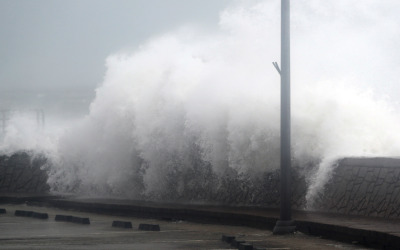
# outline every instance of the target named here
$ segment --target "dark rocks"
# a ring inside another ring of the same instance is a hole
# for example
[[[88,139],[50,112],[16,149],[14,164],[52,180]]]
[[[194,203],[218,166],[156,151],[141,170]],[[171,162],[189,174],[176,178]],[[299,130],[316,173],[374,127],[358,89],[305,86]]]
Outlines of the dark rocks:
[[[240,243],[238,249],[241,250],[253,250],[253,245],[249,243]]]
[[[77,217],[73,216],[65,215],[56,215],[55,217],[55,221],[59,221],[70,222],[80,224],[86,224],[86,225],[90,224],[90,219],[88,218]]]
[[[235,236],[226,235],[222,235],[222,241],[229,243],[231,243],[235,238]]]
[[[28,217],[32,217],[33,211],[17,210],[16,210],[14,214],[15,216]]]
[[[231,242],[231,246],[237,248],[239,248],[240,244],[245,243],[247,242],[243,240],[241,240],[233,239]]]
[[[14,214],[16,216],[25,217],[29,217],[41,219],[48,219],[48,214],[46,213],[42,213],[31,211],[20,210],[16,210]]]
[[[56,215],[55,217],[55,221],[61,221],[70,222],[72,218],[72,216],[66,215]]]
[[[48,219],[48,217],[49,217],[47,213],[43,213],[33,212],[32,215],[33,218],[44,219]]]
[[[131,222],[125,221],[113,221],[112,226],[112,227],[127,228],[132,228],[132,226]]]
[[[70,222],[80,224],[86,224],[86,225],[90,224],[90,220],[89,218],[85,218],[72,216]]]
[[[149,231],[160,231],[160,226],[157,224],[140,224],[138,228],[138,230]]]

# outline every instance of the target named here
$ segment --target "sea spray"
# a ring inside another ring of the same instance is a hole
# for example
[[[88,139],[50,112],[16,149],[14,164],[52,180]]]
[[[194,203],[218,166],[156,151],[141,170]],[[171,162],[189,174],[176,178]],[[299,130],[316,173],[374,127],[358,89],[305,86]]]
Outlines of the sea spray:
[[[57,146],[57,138],[61,130],[59,126],[53,126],[45,128],[43,122],[37,119],[37,114],[35,110],[5,110],[6,120],[4,123],[4,129],[0,133],[0,151],[2,155],[7,155],[9,156],[19,151],[29,151],[41,154],[51,155]]]
[[[270,62],[279,60],[279,1],[256,1],[251,3],[239,3],[221,12],[219,32],[205,32],[189,26],[155,37],[132,52],[121,52],[110,56],[106,61],[107,71],[85,118],[61,131],[46,150],[51,162],[48,181],[53,191],[90,195],[171,200],[183,199],[228,201],[220,195],[227,192],[236,197],[229,202],[256,204],[266,186],[259,184],[279,167],[280,88],[279,76]],[[348,156],[400,156],[400,133],[395,133],[400,124],[400,117],[394,99],[400,97],[395,93],[400,62],[394,41],[400,42],[399,29],[393,29],[397,14],[383,11],[399,5],[393,0],[377,6],[377,1],[366,1],[360,6],[351,1],[294,1],[292,9],[292,151],[295,170],[305,174],[309,185],[307,197],[310,202],[329,178],[335,160]],[[5,140],[1,149],[6,149],[10,140]],[[392,93],[386,96],[381,95],[388,90]],[[7,133],[9,139],[17,134]]]

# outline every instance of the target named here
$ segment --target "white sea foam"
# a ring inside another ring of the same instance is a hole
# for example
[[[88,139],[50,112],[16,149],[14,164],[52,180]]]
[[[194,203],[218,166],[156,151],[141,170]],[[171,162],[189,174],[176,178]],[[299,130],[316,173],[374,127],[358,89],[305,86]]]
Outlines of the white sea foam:
[[[279,76],[270,62],[280,59],[280,20],[279,1],[254,1],[237,4],[221,12],[218,32],[198,31],[195,27],[186,26],[151,39],[135,51],[117,53],[106,59],[107,71],[102,84],[97,90],[88,116],[49,139],[45,134],[30,130],[25,124],[20,127],[10,124],[1,147],[3,151],[37,147],[43,149],[52,160],[49,183],[55,191],[72,191],[89,194],[109,194],[136,197],[140,194],[159,194],[167,187],[166,179],[169,174],[193,167],[193,158],[210,164],[216,173],[224,173],[227,168],[252,175],[279,167],[279,131],[280,95]],[[399,18],[396,11],[400,9],[398,1],[364,1],[360,3],[345,0],[313,1],[292,1],[292,150],[296,168],[319,162],[315,176],[311,177],[308,197],[310,201],[328,178],[334,161],[339,158],[349,156],[400,156],[399,110],[394,98],[399,98],[400,51],[396,48],[400,41]]]

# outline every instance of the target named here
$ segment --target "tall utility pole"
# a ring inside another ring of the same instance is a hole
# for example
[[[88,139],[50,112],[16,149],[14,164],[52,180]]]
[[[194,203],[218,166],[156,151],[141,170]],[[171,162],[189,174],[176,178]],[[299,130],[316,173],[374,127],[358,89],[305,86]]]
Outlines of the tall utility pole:
[[[291,218],[291,191],[290,182],[291,160],[291,123],[290,119],[291,115],[290,108],[290,35],[290,0],[281,0],[281,72],[280,70],[281,78],[281,157],[280,190],[281,205],[280,212],[280,218],[277,222],[273,230],[274,234],[284,234],[293,233],[295,229],[294,221]]]

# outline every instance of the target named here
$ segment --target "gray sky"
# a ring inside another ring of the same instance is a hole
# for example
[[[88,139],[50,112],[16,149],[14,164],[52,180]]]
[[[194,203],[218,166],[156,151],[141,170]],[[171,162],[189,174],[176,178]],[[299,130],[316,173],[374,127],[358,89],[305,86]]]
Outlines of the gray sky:
[[[65,108],[78,109],[82,106],[87,106],[94,94],[95,87],[100,83],[105,72],[104,62],[107,56],[124,48],[134,48],[144,42],[151,37],[186,24],[195,24],[203,26],[215,27],[218,21],[219,12],[233,0],[73,0],[0,0],[0,109],[16,106],[39,106],[51,103],[59,107],[54,110],[61,110]],[[78,106],[75,102],[82,102]]]
[[[43,108],[48,112],[76,113],[81,114],[86,113],[93,98],[95,88],[101,83],[106,70],[105,61],[108,56],[125,49],[132,51],[149,39],[187,24],[193,24],[210,29],[218,29],[219,12],[238,0],[0,0],[0,109],[9,108]],[[309,59],[310,53],[314,51],[316,64],[326,66],[328,61],[335,76],[351,71],[366,72],[365,77],[376,83],[383,93],[396,93],[395,100],[400,96],[397,71],[399,59],[397,47],[398,35],[398,0],[379,1],[375,0],[366,1],[364,5],[357,5],[348,0],[314,1],[298,0],[293,2],[293,8],[298,8],[298,13],[308,6],[310,10],[307,14],[310,18],[297,25],[309,30],[298,34],[316,35],[311,37],[293,39],[293,46],[302,47],[303,54],[296,58]],[[337,56],[337,51],[331,50],[332,46],[344,49],[351,47],[346,41],[358,41],[361,46],[359,54],[351,50],[344,50],[343,54],[355,55],[349,58],[359,60],[343,63],[343,58]],[[333,37],[338,39],[325,43],[317,41],[332,34],[341,34]],[[322,48],[306,47],[298,41],[311,41]],[[369,17],[374,25],[360,24],[354,21],[362,21]],[[365,55],[369,55],[374,60],[365,60]],[[365,41],[369,41],[368,46],[361,47]],[[257,2],[257,0],[245,0],[245,2]],[[292,12],[295,21],[297,12]],[[370,9],[375,2],[377,8]],[[350,39],[341,39],[350,35]],[[313,70],[305,71],[314,74]],[[364,11],[364,6],[370,6]],[[311,29],[310,22],[314,25]],[[293,55],[297,52],[294,48]],[[298,26],[294,25],[293,30]]]

